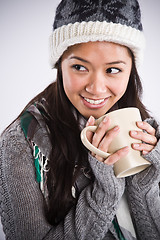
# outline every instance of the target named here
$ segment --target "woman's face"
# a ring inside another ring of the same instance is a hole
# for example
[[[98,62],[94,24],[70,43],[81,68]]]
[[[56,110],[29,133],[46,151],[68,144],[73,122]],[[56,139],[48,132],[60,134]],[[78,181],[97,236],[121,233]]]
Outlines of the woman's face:
[[[62,73],[64,90],[66,94],[70,101],[74,106],[83,116],[87,118],[92,115],[96,118],[98,118],[103,115],[122,97],[126,90],[130,75],[132,64],[132,60],[131,55],[126,47],[114,43],[104,42],[90,42],[86,43],[78,44],[68,48],[68,50],[63,54],[62,59]]]

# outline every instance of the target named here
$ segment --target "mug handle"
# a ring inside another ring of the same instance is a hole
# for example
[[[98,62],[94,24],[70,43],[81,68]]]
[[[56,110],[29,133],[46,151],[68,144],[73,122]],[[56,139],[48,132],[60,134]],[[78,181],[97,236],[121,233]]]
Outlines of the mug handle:
[[[92,145],[87,138],[86,134],[87,132],[88,131],[95,132],[97,128],[97,126],[88,126],[84,128],[81,132],[81,140],[85,147],[92,152],[97,155],[98,155],[103,158],[107,158],[110,154],[99,149]]]

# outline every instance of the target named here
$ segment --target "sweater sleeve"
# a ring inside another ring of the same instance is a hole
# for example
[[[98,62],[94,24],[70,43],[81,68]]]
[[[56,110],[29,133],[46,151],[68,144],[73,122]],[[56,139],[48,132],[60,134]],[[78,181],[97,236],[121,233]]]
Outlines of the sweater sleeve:
[[[43,201],[43,195],[39,189],[39,185],[36,181],[34,163],[31,148],[26,140],[19,124],[16,121],[8,130],[4,132],[0,140],[0,200],[0,212],[4,231],[7,239],[17,239],[15,240],[28,239],[34,240],[43,239],[55,239],[60,240],[64,239],[68,240],[77,239],[75,240],[92,239],[103,239],[107,233],[115,214],[120,199],[124,191],[125,179],[117,179],[114,175],[113,170],[111,166],[107,166],[90,156],[89,157],[89,161],[93,172],[95,176],[94,182],[84,187],[80,193],[77,203],[74,207],[72,207],[61,223],[57,226],[52,226],[45,220]]]
[[[132,214],[137,231],[138,239],[143,240],[153,239],[156,240],[160,239],[160,192],[159,190],[160,176],[160,126],[154,119],[150,119],[145,120],[152,125],[156,130],[156,136],[158,140],[157,144],[151,152],[144,156],[147,160],[151,162],[151,166],[145,170],[133,176],[127,178],[127,187],[129,202],[131,209]]]

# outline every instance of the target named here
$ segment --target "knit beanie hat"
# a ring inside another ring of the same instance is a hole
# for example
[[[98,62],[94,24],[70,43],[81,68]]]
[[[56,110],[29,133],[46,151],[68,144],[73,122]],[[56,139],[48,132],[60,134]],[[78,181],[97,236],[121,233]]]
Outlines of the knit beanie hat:
[[[135,58],[136,67],[143,61],[143,52],[145,44],[145,40],[142,26],[141,21],[141,14],[139,4],[136,0],[62,0],[58,6],[56,10],[55,18],[53,26],[53,32],[50,38],[50,57],[51,67],[54,68],[55,64],[63,54],[66,49],[70,46],[81,43],[85,43],[91,41],[104,41],[113,42],[128,47],[132,51]]]

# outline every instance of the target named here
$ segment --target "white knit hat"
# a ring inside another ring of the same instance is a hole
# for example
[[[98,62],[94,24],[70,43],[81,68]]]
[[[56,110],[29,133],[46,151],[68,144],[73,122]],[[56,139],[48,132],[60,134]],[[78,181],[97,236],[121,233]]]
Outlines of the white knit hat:
[[[141,22],[141,17],[139,5],[137,0],[128,1],[124,0],[66,0],[62,0],[57,8],[56,13],[53,29],[54,29],[52,34],[50,37],[50,59],[51,67],[54,68],[55,64],[63,54],[68,47],[79,43],[83,43],[91,41],[105,41],[117,43],[123,45],[127,47],[132,51],[135,58],[135,62],[137,67],[140,65],[143,60],[143,55],[145,44],[145,40]]]

